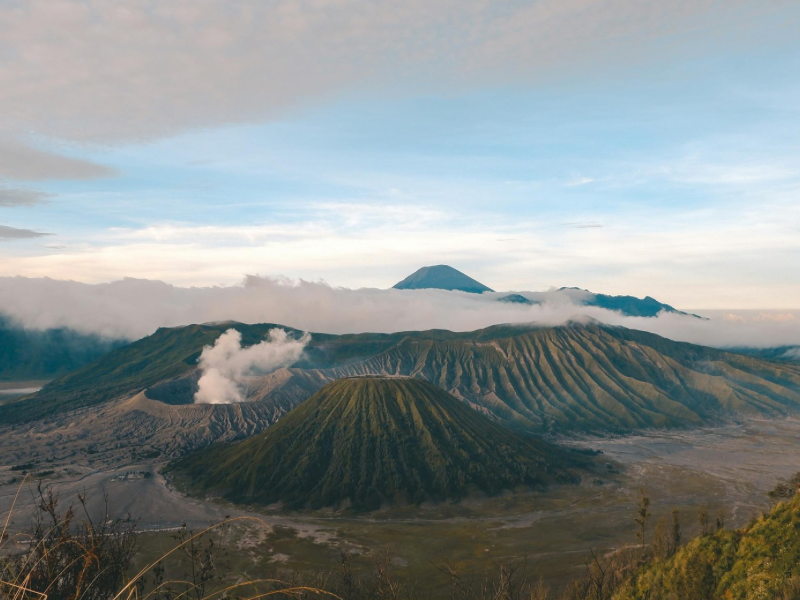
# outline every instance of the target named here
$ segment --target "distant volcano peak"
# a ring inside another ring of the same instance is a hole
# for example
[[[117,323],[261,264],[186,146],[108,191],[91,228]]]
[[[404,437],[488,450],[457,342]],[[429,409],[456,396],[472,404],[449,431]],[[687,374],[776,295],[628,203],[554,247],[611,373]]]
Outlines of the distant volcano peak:
[[[473,293],[493,292],[493,290],[449,265],[424,266],[392,287],[396,289],[432,289],[455,290]]]

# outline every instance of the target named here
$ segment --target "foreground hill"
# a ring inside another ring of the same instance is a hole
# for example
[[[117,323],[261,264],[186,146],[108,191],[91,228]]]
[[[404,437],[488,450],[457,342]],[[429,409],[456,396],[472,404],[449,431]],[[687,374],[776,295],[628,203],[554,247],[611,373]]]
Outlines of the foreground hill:
[[[287,409],[296,406],[330,381],[347,376],[382,375],[406,376],[429,381],[496,419],[528,431],[626,431],[642,428],[680,427],[710,423],[739,414],[782,415],[800,410],[800,364],[771,361],[669,340],[650,333],[592,323],[551,327],[501,325],[468,333],[438,331],[338,336],[314,334],[303,359],[292,367],[249,381],[247,399]],[[244,344],[259,342],[274,325],[246,325],[229,323],[159,330],[156,334],[106,355],[98,361],[46,386],[42,391],[12,409],[0,406],[0,423],[35,419],[145,391],[149,398],[172,404],[191,404],[198,376],[196,362],[202,348],[232,326],[242,332]]]
[[[737,531],[720,530],[694,539],[667,560],[655,562],[637,572],[624,587],[612,596],[616,600],[670,600],[674,598],[686,598],[730,600],[783,599],[798,598],[800,583],[800,494],[789,501],[778,505],[772,511]]]
[[[234,445],[216,445],[179,461],[174,469],[186,476],[195,491],[218,493],[233,501],[266,504],[282,502],[290,508],[351,507],[358,510],[372,510],[388,503],[416,503],[461,498],[473,490],[491,494],[518,486],[540,487],[556,481],[569,482],[577,478],[566,469],[576,463],[576,455],[539,440],[499,426],[430,383],[408,378],[348,378],[330,383],[265,432]]]

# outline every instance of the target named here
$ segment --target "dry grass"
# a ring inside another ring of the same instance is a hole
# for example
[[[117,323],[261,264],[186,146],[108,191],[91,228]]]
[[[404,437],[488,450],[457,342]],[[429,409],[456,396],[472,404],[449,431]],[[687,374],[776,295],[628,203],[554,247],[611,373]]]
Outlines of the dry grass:
[[[237,522],[248,521],[270,529],[266,523],[255,517],[230,518],[199,531],[179,534],[173,547],[131,576],[125,575],[138,548],[135,532],[135,522],[130,519],[110,519],[108,509],[100,520],[93,520],[86,507],[85,497],[78,497],[84,515],[77,521],[74,506],[62,511],[58,505],[58,498],[40,483],[36,486],[38,495],[36,522],[32,533],[10,536],[8,532],[19,495],[30,479],[30,474],[20,483],[0,534],[0,600],[215,600],[220,599],[254,600],[271,597],[293,598],[317,596],[343,600],[340,596],[316,587],[294,584],[276,579],[259,579],[228,582],[216,573],[218,554],[210,535]],[[164,578],[165,566],[172,558],[179,558],[190,566],[186,577]],[[152,583],[148,586],[148,574]]]
[[[414,587],[399,582],[392,573],[392,555],[382,554],[376,560],[372,571],[358,573],[353,570],[348,556],[343,554],[340,568],[323,573],[291,574],[284,578],[231,580],[237,576],[226,572],[221,550],[225,530],[235,523],[253,523],[268,529],[267,523],[255,517],[229,518],[195,533],[185,530],[175,535],[176,543],[167,551],[132,574],[127,572],[138,548],[133,521],[108,519],[107,511],[100,520],[93,520],[86,510],[79,521],[72,506],[64,510],[58,508],[57,498],[39,484],[37,488],[39,499],[38,510],[46,519],[39,519],[32,533],[10,537],[7,533],[17,498],[5,519],[0,547],[0,600],[258,600],[264,598],[310,600],[314,598],[330,598],[336,600],[413,600],[430,597],[428,586]],[[458,600],[545,600],[551,597],[540,580],[528,581],[523,561],[511,566],[496,564],[496,576],[468,576],[447,565],[440,570],[450,582],[450,599]],[[169,569],[185,572],[182,576],[165,576]],[[16,497],[30,480],[27,476],[17,490]]]
[[[10,537],[8,531],[17,498],[29,477],[19,487],[0,536],[0,600],[258,600],[264,598],[303,600],[330,598],[336,600],[428,600],[436,596],[458,600],[610,600],[618,595],[639,571],[663,564],[678,552],[679,528],[666,543],[650,544],[650,539],[661,540],[655,531],[645,539],[650,517],[648,510],[640,511],[640,543],[602,557],[592,552],[582,575],[559,595],[553,595],[538,577],[528,577],[525,560],[495,564],[490,574],[472,574],[446,563],[438,569],[449,585],[445,593],[434,592],[432,582],[405,583],[398,580],[392,570],[393,556],[383,553],[375,559],[372,570],[354,571],[349,556],[343,553],[340,567],[326,572],[277,573],[273,578],[249,579],[227,568],[224,549],[226,530],[240,522],[270,529],[267,523],[256,517],[229,518],[194,533],[184,528],[174,536],[175,542],[168,550],[131,574],[131,562],[140,549],[132,519],[110,519],[107,508],[101,519],[92,519],[83,496],[78,499],[84,513],[79,519],[72,505],[65,510],[58,508],[58,498],[40,483],[37,487],[39,516],[31,533]],[[648,507],[645,495],[639,505]],[[663,556],[654,556],[663,545]]]

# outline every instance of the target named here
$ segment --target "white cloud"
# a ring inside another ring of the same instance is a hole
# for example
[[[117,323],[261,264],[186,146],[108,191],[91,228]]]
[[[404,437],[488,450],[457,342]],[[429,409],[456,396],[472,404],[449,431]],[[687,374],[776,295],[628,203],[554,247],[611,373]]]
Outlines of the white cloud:
[[[575,214],[569,223],[544,217],[510,223],[508,217],[488,212],[435,211],[423,207],[342,203],[316,203],[309,208],[297,207],[294,222],[271,221],[233,226],[163,223],[141,227],[59,236],[59,248],[30,249],[5,256],[0,265],[0,276],[45,277],[57,273],[59,277],[94,283],[129,277],[163,280],[181,286],[233,285],[247,273],[323,279],[350,287],[391,286],[421,265],[450,263],[494,289],[518,290],[576,286],[612,294],[650,295],[677,307],[708,308],[795,308],[800,294],[800,271],[795,267],[800,250],[800,209],[790,193],[788,198],[758,204],[676,210],[631,210],[624,214]]]
[[[567,187],[577,187],[586,185],[594,182],[596,179],[588,177],[582,176],[571,180],[566,183]]]
[[[800,360],[800,346],[795,348],[791,348],[786,351],[782,356],[782,358],[793,360]]]
[[[325,283],[249,277],[239,286],[180,288],[156,281],[126,279],[106,284],[92,285],[48,279],[17,278],[0,278],[0,312],[31,328],[68,327],[81,331],[136,338],[152,333],[157,327],[232,320],[249,323],[274,323],[313,332],[329,333],[406,331],[439,328],[461,331],[473,330],[499,323],[530,322],[558,324],[583,315],[611,324],[649,331],[677,340],[721,347],[740,346],[784,346],[800,344],[800,320],[770,320],[745,317],[740,322],[717,318],[706,320],[672,314],[663,314],[656,318],[630,318],[605,310],[577,305],[585,291],[543,292],[536,296],[544,304],[532,306],[497,302],[502,293],[480,295],[436,290],[394,290],[333,288]],[[210,383],[225,384],[225,372],[211,378]],[[226,388],[222,385],[215,393],[222,394]],[[242,363],[232,362],[235,372]]]

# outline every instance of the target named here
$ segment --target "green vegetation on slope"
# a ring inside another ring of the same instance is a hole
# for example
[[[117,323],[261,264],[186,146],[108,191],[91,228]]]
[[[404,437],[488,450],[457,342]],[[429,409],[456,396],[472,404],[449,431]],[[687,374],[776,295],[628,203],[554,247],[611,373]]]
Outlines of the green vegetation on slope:
[[[262,342],[273,327],[281,327],[295,335],[302,334],[298,330],[274,324],[260,324],[248,325],[232,322],[219,323],[159,329],[153,334],[105,354],[95,361],[52,382],[24,402],[8,407],[0,406],[0,424],[27,421],[102,403],[122,396],[131,395],[163,381],[186,374],[194,369],[204,346],[210,345],[223,333],[232,327],[242,334],[243,347]],[[298,364],[313,367],[326,367],[370,356],[391,346],[401,339],[400,335],[375,334],[338,336],[315,333],[306,353],[306,358]],[[191,402],[191,397],[183,401]]]
[[[643,428],[682,427],[707,423],[739,414],[784,415],[800,409],[800,363],[777,362],[665,339],[653,334],[595,323],[575,324],[553,327],[500,325],[472,332],[428,331],[390,334],[314,335],[302,359],[288,372],[255,386],[253,399],[294,407],[333,379],[359,375],[401,375],[426,380],[511,426],[528,431],[628,431]],[[0,407],[0,423],[34,419],[132,394],[175,378],[192,376],[201,350],[231,326],[242,332],[244,345],[260,342],[275,325],[226,323],[166,329],[106,355],[94,363],[49,384],[42,391],[12,408]],[[176,404],[191,403],[195,380],[170,382],[151,397]]]
[[[524,429],[601,431],[690,426],[741,413],[779,415],[800,409],[800,366],[789,363],[776,363],[686,343],[676,342],[649,333],[592,323],[533,329],[522,328],[505,336],[482,341],[479,337],[436,340],[410,337],[375,357],[331,371],[328,376],[382,374],[405,375],[427,380],[453,394],[485,409],[500,420]]]
[[[579,462],[578,455],[501,427],[428,382],[410,379],[346,378],[329,384],[262,434],[233,445],[213,446],[181,460],[172,467],[187,477],[195,491],[219,493],[232,501],[267,504],[282,501],[290,508],[351,507],[357,510],[374,510],[387,503],[416,503],[461,498],[475,489],[491,495],[520,485],[539,487],[555,481],[575,481],[566,468]]]
[[[730,531],[723,529],[695,538],[666,560],[658,560],[643,568],[614,596],[614,600],[670,600],[675,599],[718,600],[767,600],[800,598],[800,495],[795,495],[790,501],[779,504],[768,513],[740,530]]]
[[[159,329],[153,334],[105,354],[95,361],[52,382],[22,403],[7,407],[0,406],[0,424],[29,421],[76,409],[95,405],[123,396],[131,395],[167,380],[185,375],[193,371],[204,346],[210,345],[226,330],[233,328],[242,333],[242,345],[247,346],[261,342],[266,338],[270,329],[280,327],[297,336],[301,334],[299,330],[275,324],[245,324],[233,322],[218,323]],[[424,339],[460,339],[470,337],[472,333],[456,333],[444,330],[433,330],[426,332],[376,333],[336,335],[314,333],[302,359],[297,363],[297,367],[313,369],[337,367],[368,358],[391,348],[408,336]],[[506,335],[510,326],[497,326],[478,332],[480,339]],[[189,396],[174,403],[192,403],[193,387],[188,385],[182,387]]]
[[[83,334],[64,328],[58,328],[43,330],[29,330],[15,325],[0,314],[0,381],[15,381],[46,380],[58,377],[94,361],[104,354],[127,343],[123,340],[112,340],[92,334]]]
[[[160,329],[152,335],[111,352],[92,363],[52,382],[29,399],[20,404],[0,408],[0,422],[15,422],[48,416],[54,413],[90,406],[112,399],[121,395],[140,391],[148,386],[168,378],[179,376],[192,368],[203,346],[212,343],[224,331],[224,327],[189,326],[171,329]]]

